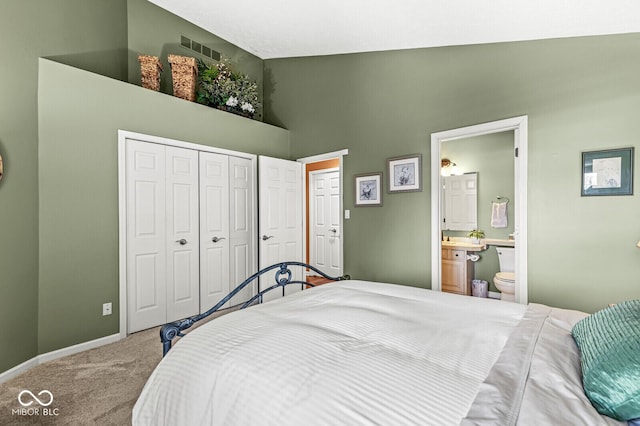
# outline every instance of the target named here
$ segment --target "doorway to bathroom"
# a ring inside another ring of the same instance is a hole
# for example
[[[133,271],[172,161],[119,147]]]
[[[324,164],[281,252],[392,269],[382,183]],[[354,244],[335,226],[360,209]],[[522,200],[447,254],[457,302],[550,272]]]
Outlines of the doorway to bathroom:
[[[518,117],[435,133],[431,136],[431,154],[432,186],[431,196],[432,214],[432,290],[443,291],[443,263],[451,263],[443,260],[443,254],[450,254],[450,250],[443,250],[442,236],[446,233],[462,238],[467,236],[467,232],[444,232],[444,208],[443,191],[444,175],[462,175],[473,172],[477,173],[477,212],[470,208],[469,212],[477,216],[475,229],[484,230],[486,239],[496,247],[512,238],[515,246],[515,301],[524,304],[528,303],[527,262],[527,207],[526,203],[527,183],[527,116]],[[478,262],[477,271],[474,264],[470,265],[471,275],[479,275],[489,282],[495,271],[499,270],[496,250],[490,246],[480,256],[486,258],[486,262]],[[494,202],[508,200],[507,226],[492,227],[492,206]],[[445,270],[447,281],[450,274]]]

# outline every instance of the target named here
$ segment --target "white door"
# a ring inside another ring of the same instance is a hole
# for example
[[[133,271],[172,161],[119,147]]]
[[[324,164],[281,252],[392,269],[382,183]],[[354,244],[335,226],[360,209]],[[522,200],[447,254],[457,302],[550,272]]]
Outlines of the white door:
[[[443,193],[444,209],[444,213],[442,229],[447,230],[454,230],[469,231],[477,228],[477,173],[469,173],[462,175],[446,176],[442,178],[444,185]]]
[[[225,155],[201,152],[200,157],[200,213],[201,217],[200,246],[200,273],[201,277],[200,294],[200,313],[205,312],[228,294],[229,290],[229,196],[229,157]]]
[[[230,198],[229,243],[229,263],[230,291],[246,279],[256,271],[254,235],[254,224],[255,218],[253,214],[254,209],[253,176],[252,163],[250,159],[229,156],[229,194]],[[241,291],[229,302],[234,305],[244,302],[254,295],[256,284],[251,284]]]
[[[261,156],[259,160],[259,265],[260,269],[282,261],[303,261],[302,232],[302,163]],[[274,284],[273,274],[269,273],[260,278],[260,289],[262,290]],[[301,280],[303,276],[301,268],[297,267],[292,269],[294,280]],[[264,298],[268,300],[281,296],[281,292],[273,291]],[[288,286],[287,293],[300,290],[300,286]]]
[[[126,145],[126,168],[127,178],[126,182],[127,218],[127,265],[126,276],[127,282],[128,332],[133,332],[155,326],[166,322],[166,225],[165,208],[166,204],[165,173],[165,146],[129,140]]]
[[[199,258],[198,165],[196,151],[128,139],[126,149],[127,178],[126,182],[127,200],[127,264],[128,332],[134,332],[193,315],[198,313],[199,293]]]
[[[316,267],[326,274],[332,276],[342,276],[342,259],[340,247],[341,230],[340,225],[340,171],[321,171],[316,173],[312,173],[310,177],[310,206],[309,225],[310,264]]]
[[[166,212],[167,240],[166,244],[167,254],[167,322],[184,318],[198,313],[199,307],[199,250],[198,171],[198,151],[173,147],[166,147]]]

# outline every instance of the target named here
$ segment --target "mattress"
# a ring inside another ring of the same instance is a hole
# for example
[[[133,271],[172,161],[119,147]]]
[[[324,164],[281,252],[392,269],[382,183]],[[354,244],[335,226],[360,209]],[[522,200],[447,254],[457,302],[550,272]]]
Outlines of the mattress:
[[[456,295],[398,285],[358,281],[344,281],[311,289],[241,311],[229,313],[194,330],[176,344],[151,375],[133,410],[133,425],[323,425],[332,424],[425,425],[494,424],[507,418],[516,425],[523,409],[537,411],[536,391],[526,386],[529,369],[535,356],[552,357],[534,343],[543,340],[553,352],[555,343],[536,336],[546,329],[551,309],[540,312],[519,304]],[[519,338],[528,327],[536,335],[533,346],[527,344],[530,339]],[[501,374],[506,371],[507,379],[515,371],[523,380],[508,380]],[[595,420],[602,418],[594,410],[583,407]],[[579,314],[569,314],[568,324],[580,318]],[[516,402],[505,400],[505,395],[516,395]],[[515,370],[505,369],[515,359]],[[498,406],[509,409],[494,410]]]

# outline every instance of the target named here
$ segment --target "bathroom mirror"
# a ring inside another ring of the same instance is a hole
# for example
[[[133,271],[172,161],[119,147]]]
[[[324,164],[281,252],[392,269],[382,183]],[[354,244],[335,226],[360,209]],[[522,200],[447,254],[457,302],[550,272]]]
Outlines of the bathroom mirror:
[[[442,176],[442,220],[441,229],[447,231],[470,231],[478,228],[477,209],[478,177],[478,173],[474,172],[460,175]]]

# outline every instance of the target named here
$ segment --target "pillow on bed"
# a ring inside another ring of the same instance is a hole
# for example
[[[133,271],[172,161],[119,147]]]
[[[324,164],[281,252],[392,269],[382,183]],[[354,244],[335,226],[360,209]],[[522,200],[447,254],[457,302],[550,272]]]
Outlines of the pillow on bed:
[[[579,321],[572,329],[572,334],[580,350],[584,391],[596,409],[603,414],[624,421],[640,417],[640,299],[624,302],[600,311]]]

